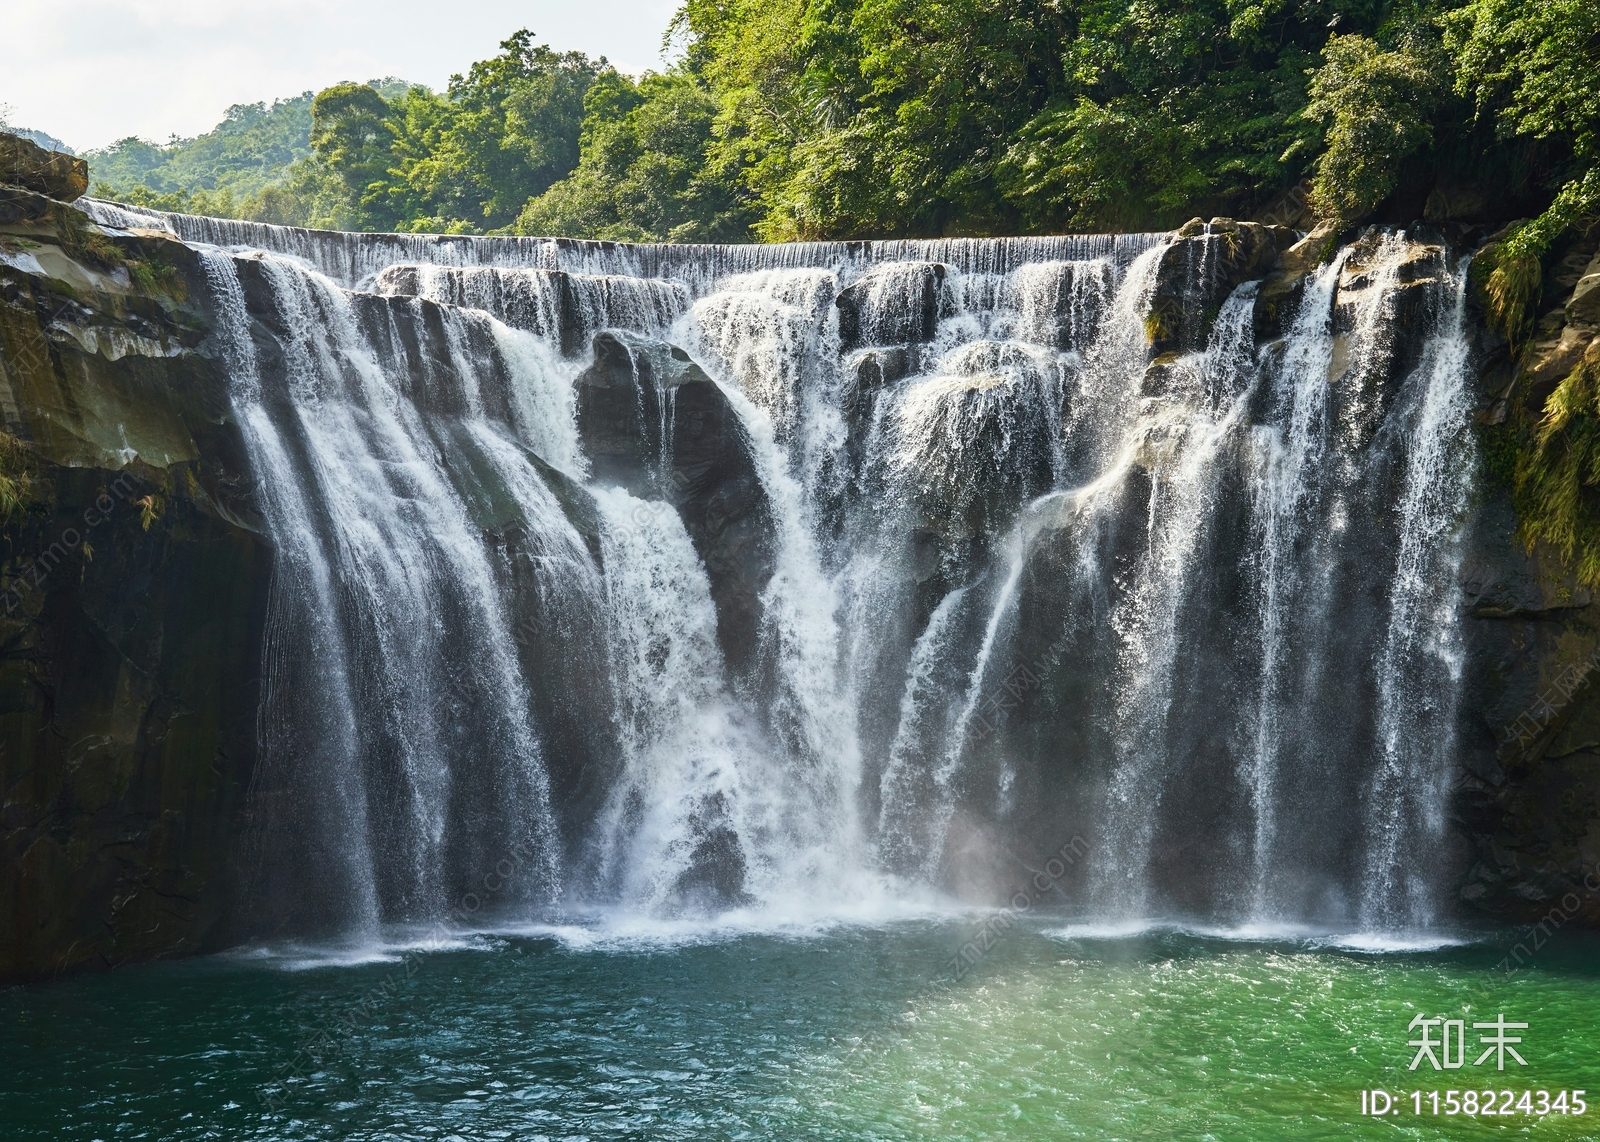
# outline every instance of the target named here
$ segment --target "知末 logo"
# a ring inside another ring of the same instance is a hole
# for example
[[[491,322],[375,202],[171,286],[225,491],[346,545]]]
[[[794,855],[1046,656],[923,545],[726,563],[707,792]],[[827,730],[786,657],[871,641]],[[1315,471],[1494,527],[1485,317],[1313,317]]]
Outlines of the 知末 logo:
[[[1408,1068],[1414,1072],[1425,1058],[1435,1070],[1458,1069],[1465,1065],[1466,1049],[1466,1024],[1464,1019],[1448,1019],[1442,1016],[1428,1017],[1418,1012],[1407,1029],[1420,1032],[1419,1037],[1408,1041],[1408,1045],[1418,1049]],[[1507,1022],[1501,1013],[1494,1022],[1476,1022],[1471,1025],[1475,1031],[1487,1029],[1494,1033],[1479,1035],[1479,1044],[1488,1046],[1473,1062],[1474,1066],[1482,1065],[1491,1055],[1496,1055],[1496,1069],[1505,1070],[1505,1057],[1509,1054],[1518,1065],[1526,1066],[1527,1062],[1513,1046],[1522,1042],[1522,1037],[1505,1034],[1509,1030],[1525,1030],[1530,1025],[1524,1022]],[[1433,1032],[1437,1029],[1442,1037],[1434,1040]]]

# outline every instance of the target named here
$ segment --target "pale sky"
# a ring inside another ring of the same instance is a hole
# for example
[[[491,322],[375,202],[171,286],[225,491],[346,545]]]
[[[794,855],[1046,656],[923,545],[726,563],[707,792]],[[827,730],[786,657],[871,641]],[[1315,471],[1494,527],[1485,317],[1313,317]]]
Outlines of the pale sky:
[[[498,43],[522,26],[556,50],[576,49],[605,57],[629,73],[662,66],[659,42],[679,0],[520,0],[57,0],[0,0],[0,44],[6,45],[0,72],[0,101],[13,125],[49,132],[81,152],[132,135],[163,142],[172,134],[191,136],[212,129],[229,105],[285,98],[345,80],[362,81],[391,75],[442,90],[452,74],[496,53]]]

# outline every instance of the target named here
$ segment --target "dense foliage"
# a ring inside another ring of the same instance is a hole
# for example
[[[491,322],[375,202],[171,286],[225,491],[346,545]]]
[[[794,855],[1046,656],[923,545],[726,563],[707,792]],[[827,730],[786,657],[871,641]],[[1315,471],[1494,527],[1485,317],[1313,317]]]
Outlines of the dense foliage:
[[[280,180],[291,162],[310,156],[311,92],[272,104],[232,105],[216,129],[192,139],[174,139],[161,146],[131,137],[86,154],[97,189],[124,199],[176,209],[232,214],[248,208],[264,188]]]
[[[1198,213],[1251,214],[1309,179],[1317,213],[1349,224],[1391,207],[1419,215],[1433,183],[1487,187],[1505,216],[1558,207],[1508,247],[1501,286],[1595,205],[1584,179],[1596,152],[1596,6],[1581,0],[712,0],[686,0],[669,31],[679,59],[667,72],[632,78],[578,52],[557,53],[522,30],[438,93],[398,83],[344,84],[268,107],[236,107],[212,134],[160,147],[129,139],[93,156],[95,178],[124,196],[203,195],[194,204],[265,219],[367,229],[542,232],[593,237],[676,240],[975,234],[1170,226]]]

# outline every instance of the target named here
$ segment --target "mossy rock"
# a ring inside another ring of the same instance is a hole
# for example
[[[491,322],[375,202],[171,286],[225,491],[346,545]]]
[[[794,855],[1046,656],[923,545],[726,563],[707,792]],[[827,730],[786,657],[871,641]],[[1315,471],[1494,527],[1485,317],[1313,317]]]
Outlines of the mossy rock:
[[[88,188],[88,164],[84,159],[40,147],[30,140],[0,131],[0,182],[34,192],[64,202],[71,202],[85,194]]]

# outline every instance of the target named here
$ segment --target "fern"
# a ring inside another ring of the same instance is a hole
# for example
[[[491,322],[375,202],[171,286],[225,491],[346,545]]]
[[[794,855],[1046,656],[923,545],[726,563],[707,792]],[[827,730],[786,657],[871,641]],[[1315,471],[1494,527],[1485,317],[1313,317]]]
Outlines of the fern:
[[[32,502],[34,488],[32,454],[22,440],[0,429],[0,520],[8,521],[17,512],[24,509]]]
[[[141,522],[143,530],[148,532],[153,524],[160,518],[163,506],[163,498],[155,494],[148,494],[143,497],[132,502],[141,509]]]
[[[1543,416],[1517,459],[1514,487],[1522,541],[1530,548],[1541,539],[1557,549],[1572,565],[1579,582],[1591,587],[1600,587],[1600,471],[1600,361],[1585,360],[1562,381],[1546,401]]]

